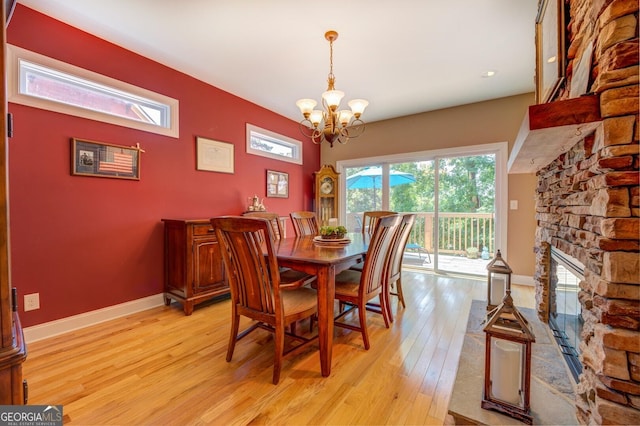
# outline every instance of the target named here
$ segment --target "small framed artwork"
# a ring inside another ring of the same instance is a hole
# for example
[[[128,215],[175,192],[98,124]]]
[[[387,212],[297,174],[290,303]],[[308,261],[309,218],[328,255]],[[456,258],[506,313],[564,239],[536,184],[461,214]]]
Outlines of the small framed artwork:
[[[234,145],[230,143],[222,142],[200,137],[196,137],[197,164],[196,166],[197,170],[209,171],[234,174]]]
[[[72,138],[71,161],[71,174],[98,177],[114,178],[136,180],[140,180],[140,150],[135,147],[127,147],[98,142]]]
[[[564,78],[565,72],[565,57],[564,53],[565,45],[565,31],[564,0],[540,0],[535,29],[536,45],[536,100],[538,104],[549,102],[557,92]]]
[[[266,187],[266,191],[267,197],[271,197],[288,198],[289,194],[289,179],[287,173],[267,170]]]

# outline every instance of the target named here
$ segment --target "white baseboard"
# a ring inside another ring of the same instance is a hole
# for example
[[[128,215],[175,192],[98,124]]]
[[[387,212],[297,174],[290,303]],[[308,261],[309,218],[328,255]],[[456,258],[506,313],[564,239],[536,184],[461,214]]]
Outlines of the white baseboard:
[[[512,283],[520,285],[533,286],[535,286],[535,281],[534,283],[533,277],[529,276],[516,275],[512,275],[511,279]]]
[[[163,293],[155,295],[92,311],[61,319],[25,328],[23,331],[26,344],[86,327],[110,320],[159,306],[164,303]]]

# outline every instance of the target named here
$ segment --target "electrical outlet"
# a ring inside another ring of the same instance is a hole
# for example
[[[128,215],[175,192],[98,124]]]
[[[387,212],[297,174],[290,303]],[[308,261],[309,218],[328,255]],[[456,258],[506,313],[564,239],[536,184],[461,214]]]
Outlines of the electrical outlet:
[[[40,308],[39,293],[32,293],[34,294],[30,294],[24,295],[24,309],[25,313],[27,311],[36,310]]]

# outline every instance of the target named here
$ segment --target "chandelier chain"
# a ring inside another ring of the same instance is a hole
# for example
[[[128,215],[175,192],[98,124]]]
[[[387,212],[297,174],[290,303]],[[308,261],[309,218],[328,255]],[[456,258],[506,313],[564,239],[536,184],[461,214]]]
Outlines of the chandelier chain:
[[[334,90],[335,79],[335,75],[333,73],[333,39],[330,39],[330,69],[328,77],[328,81],[329,85],[328,89],[330,90]]]

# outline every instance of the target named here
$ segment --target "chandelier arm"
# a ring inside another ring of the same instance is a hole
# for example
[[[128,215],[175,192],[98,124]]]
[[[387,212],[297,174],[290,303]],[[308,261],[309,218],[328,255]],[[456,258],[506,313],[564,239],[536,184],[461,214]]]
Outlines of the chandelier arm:
[[[356,138],[363,134],[365,130],[365,124],[362,120],[358,119],[354,119],[348,128],[349,130],[349,138],[352,139]]]
[[[314,128],[313,130],[313,125],[311,121],[307,119],[306,119],[299,122],[299,130],[300,132],[304,137],[311,138],[313,134]]]
[[[349,140],[350,138],[349,129],[346,127],[340,129],[340,133],[338,138],[338,142],[341,144],[346,144]]]
[[[318,145],[322,143],[325,139],[322,131],[318,129],[313,129],[313,131],[310,137],[311,141],[315,144]]]

